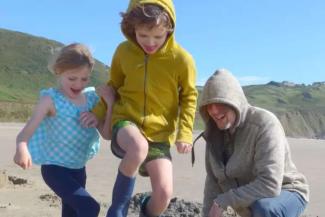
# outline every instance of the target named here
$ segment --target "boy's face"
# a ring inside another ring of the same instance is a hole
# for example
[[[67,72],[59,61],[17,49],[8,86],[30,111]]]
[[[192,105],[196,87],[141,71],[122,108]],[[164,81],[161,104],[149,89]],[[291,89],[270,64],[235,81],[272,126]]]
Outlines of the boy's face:
[[[209,115],[214,121],[220,130],[226,130],[232,128],[236,120],[236,114],[234,110],[231,107],[224,104],[218,103],[207,104],[207,111]]]
[[[140,25],[142,26],[136,26],[135,29],[136,40],[137,42],[141,47],[143,49],[145,53],[149,54],[153,54],[159,50],[164,44],[167,38],[168,34],[167,28],[163,27],[162,25],[156,26],[152,28],[151,29],[144,25]]]

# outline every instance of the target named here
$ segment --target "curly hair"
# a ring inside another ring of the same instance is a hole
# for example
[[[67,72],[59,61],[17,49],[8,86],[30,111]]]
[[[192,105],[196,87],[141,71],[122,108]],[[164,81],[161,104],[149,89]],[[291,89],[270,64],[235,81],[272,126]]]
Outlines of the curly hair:
[[[133,40],[135,41],[135,27],[138,26],[142,26],[144,25],[150,29],[151,29],[157,26],[162,26],[166,28],[170,34],[173,30],[174,25],[168,13],[161,6],[154,4],[144,4],[142,5],[138,5],[128,12],[124,13],[121,13],[122,18],[121,27],[122,31],[129,37]]]

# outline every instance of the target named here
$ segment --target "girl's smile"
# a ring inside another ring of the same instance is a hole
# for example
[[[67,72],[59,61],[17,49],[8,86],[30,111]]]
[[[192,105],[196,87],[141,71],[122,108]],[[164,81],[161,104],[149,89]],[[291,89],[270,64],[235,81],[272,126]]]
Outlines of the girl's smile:
[[[60,74],[59,77],[59,81],[60,89],[63,93],[66,96],[72,100],[78,100],[78,98],[80,98],[81,93],[83,90],[87,85],[89,81],[90,73],[90,68],[87,66],[84,66],[74,69],[67,70]]]

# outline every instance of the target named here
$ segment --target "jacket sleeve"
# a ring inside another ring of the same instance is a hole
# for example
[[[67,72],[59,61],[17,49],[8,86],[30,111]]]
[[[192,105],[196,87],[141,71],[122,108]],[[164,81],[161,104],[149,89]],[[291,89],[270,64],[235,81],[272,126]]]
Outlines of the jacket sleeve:
[[[113,56],[113,57],[110,70],[109,71],[109,80],[107,81],[107,85],[111,85],[118,95],[117,90],[122,84],[123,80],[119,59],[119,49],[118,47]],[[103,120],[105,117],[107,106],[104,100],[102,99],[100,99],[100,100],[97,104],[93,109],[92,111],[96,116],[99,119]]]
[[[284,170],[285,152],[286,140],[283,128],[278,120],[274,116],[273,121],[266,122],[260,130],[256,138],[253,172],[256,178],[248,184],[230,190],[217,196],[215,200],[220,206],[225,207],[230,206],[235,209],[249,207],[252,203],[261,198],[274,197],[280,194],[282,185]]]
[[[196,70],[194,61],[189,54],[185,64],[184,70],[180,71],[180,91],[179,95],[180,103],[180,108],[179,121],[178,132],[176,140],[177,141],[185,142],[192,145],[192,133],[193,127],[196,108],[197,97],[196,82]]]

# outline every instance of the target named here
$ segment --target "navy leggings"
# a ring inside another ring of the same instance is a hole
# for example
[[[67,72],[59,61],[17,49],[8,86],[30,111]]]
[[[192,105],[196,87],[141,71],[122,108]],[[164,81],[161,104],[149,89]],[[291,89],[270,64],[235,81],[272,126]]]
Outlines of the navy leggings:
[[[61,198],[62,202],[62,217],[97,217],[99,213],[100,209],[100,205],[96,201],[85,189],[86,181],[86,172],[85,167],[80,169],[71,169],[59,166],[53,165],[42,165],[41,170],[42,176],[46,184]]]

